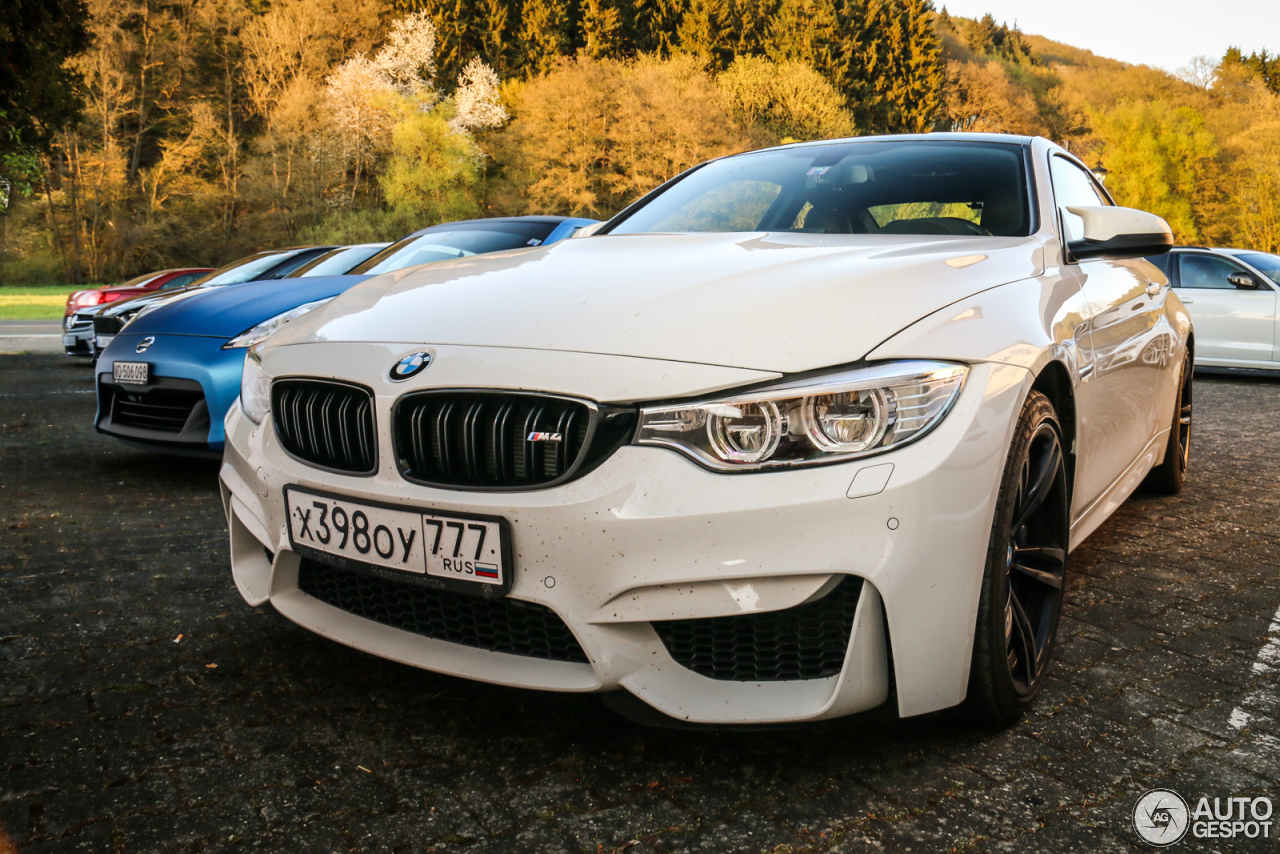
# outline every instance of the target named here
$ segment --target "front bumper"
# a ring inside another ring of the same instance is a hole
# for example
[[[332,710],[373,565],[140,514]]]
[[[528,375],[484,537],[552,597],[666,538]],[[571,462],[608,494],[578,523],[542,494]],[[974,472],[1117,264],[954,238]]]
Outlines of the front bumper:
[[[98,396],[97,430],[128,442],[172,450],[216,454],[221,452],[225,440],[224,421],[227,411],[237,399],[245,351],[241,349],[223,350],[226,339],[202,336],[158,335],[142,354],[136,352],[137,345],[146,336],[135,333],[120,333],[101,355],[96,367]],[[159,405],[190,405],[185,423],[148,421],[144,418],[120,418],[113,404],[120,395],[134,395],[139,406],[147,406],[147,395],[168,394],[170,399],[159,401]],[[112,380],[112,366],[115,361],[142,361],[150,364],[151,381],[145,386],[119,385]]]
[[[94,335],[91,316],[72,315],[64,318],[62,341],[66,355],[71,356],[94,357],[93,339]]]
[[[286,617],[318,634],[377,655],[443,673],[514,686],[565,691],[626,690],[664,714],[693,721],[721,723],[783,722],[835,717],[879,706],[895,684],[899,714],[914,715],[956,705],[965,695],[976,610],[998,482],[1016,416],[1031,379],[1022,368],[977,364],[952,411],[932,433],[910,446],[865,460],[789,471],[731,475],[711,473],[672,451],[627,445],[586,476],[553,489],[515,493],[469,493],[413,485],[400,478],[388,449],[387,418],[393,396],[378,395],[377,407],[382,464],[371,478],[325,473],[290,458],[278,444],[270,418],[256,426],[235,406],[227,420],[227,446],[220,478],[229,522],[233,576],[245,600],[256,606],[269,601]],[[542,660],[436,640],[348,613],[301,592],[298,583],[300,559],[289,547],[282,490],[287,485],[326,490],[352,498],[448,512],[504,516],[510,523],[516,560],[511,598],[544,606],[564,621],[585,652],[589,663]],[[843,666],[837,675],[814,679],[748,682],[705,677],[677,663],[652,624],[658,621],[712,618],[794,608],[823,596],[846,575],[863,581]]]

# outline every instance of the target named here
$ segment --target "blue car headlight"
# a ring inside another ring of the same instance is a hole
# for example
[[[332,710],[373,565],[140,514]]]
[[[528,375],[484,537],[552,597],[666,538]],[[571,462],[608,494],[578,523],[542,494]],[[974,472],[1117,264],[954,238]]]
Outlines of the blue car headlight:
[[[261,341],[277,330],[286,323],[303,315],[321,306],[330,301],[332,297],[311,302],[284,312],[266,320],[246,330],[230,340],[227,344],[223,345],[223,349],[248,348]]]

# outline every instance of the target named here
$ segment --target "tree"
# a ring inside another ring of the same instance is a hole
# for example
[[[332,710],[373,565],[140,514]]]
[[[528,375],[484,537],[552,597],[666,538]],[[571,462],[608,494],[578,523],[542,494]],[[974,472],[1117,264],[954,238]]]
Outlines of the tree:
[[[592,59],[603,59],[617,56],[622,49],[623,28],[619,8],[610,0],[583,0],[582,9],[582,22],[583,54]]]
[[[521,66],[527,75],[547,72],[556,65],[558,59],[568,52],[569,40],[568,0],[524,0],[523,4],[519,37],[523,53]]]
[[[1102,163],[1109,169],[1108,188],[1120,204],[1152,212],[1164,218],[1170,225],[1178,242],[1198,242],[1210,222],[1218,184],[1215,160],[1219,152],[1217,140],[1194,108],[1161,101],[1128,101],[1106,112],[1091,110],[1090,117],[1100,148]]]
[[[509,117],[500,100],[499,81],[495,71],[479,59],[474,57],[464,68],[458,79],[458,85],[454,98],[456,114],[450,125],[460,132],[472,132],[500,127]]]
[[[942,95],[945,78],[940,43],[934,25],[934,14],[930,0],[882,0],[874,29],[880,38],[878,56],[879,62],[873,86],[877,96],[870,124],[875,132],[925,132],[931,130],[942,113]]]
[[[394,22],[385,44],[374,56],[372,65],[388,84],[406,96],[413,96],[431,89],[435,75],[436,29],[430,17],[426,12],[419,12],[401,18]]]
[[[729,11],[725,0],[690,0],[688,8],[684,13],[677,34],[677,42],[680,50],[696,56],[706,64],[715,69],[723,68],[732,58],[732,47],[725,43],[729,21]]]
[[[29,157],[46,150],[56,134],[73,123],[80,114],[81,101],[77,94],[78,74],[64,63],[89,47],[88,9],[84,0],[7,0],[0,7],[0,157]]]
[[[1003,63],[991,60],[984,62],[951,63],[948,69],[950,77],[947,89],[945,112],[952,129],[975,132],[1038,135],[1046,132],[1036,100],[1028,89],[1013,82]]]
[[[629,61],[593,60],[585,56],[561,60],[553,70],[510,89],[514,120],[494,138],[495,157],[504,167],[503,180],[495,195],[500,208],[514,212],[550,212],[604,217],[613,214],[642,193],[700,161],[748,147],[751,140],[735,125],[725,98],[701,63],[694,57],[679,54],[666,60],[650,54]]]
[[[384,146],[394,123],[390,110],[397,90],[376,64],[363,55],[358,55],[340,66],[325,79],[329,124],[354,172],[351,199],[355,198],[362,174],[367,175],[375,158]]]
[[[1280,56],[1270,54],[1264,49],[1245,57],[1238,47],[1229,47],[1219,65],[1224,69],[1238,69],[1256,77],[1261,80],[1272,93],[1280,94]]]
[[[457,128],[451,105],[442,104],[431,110],[419,110],[410,102],[402,100],[400,114],[391,132],[389,152],[385,170],[379,180],[387,202],[400,213],[411,217],[422,226],[452,220],[474,217],[481,212],[473,192],[479,178],[481,155],[470,136]]]
[[[737,58],[729,68],[717,77],[716,85],[726,98],[728,107],[740,125],[765,145],[785,141],[835,138],[854,134],[856,130],[852,114],[840,104],[843,99],[829,82],[807,65],[792,61],[779,64],[764,57],[743,56]]]

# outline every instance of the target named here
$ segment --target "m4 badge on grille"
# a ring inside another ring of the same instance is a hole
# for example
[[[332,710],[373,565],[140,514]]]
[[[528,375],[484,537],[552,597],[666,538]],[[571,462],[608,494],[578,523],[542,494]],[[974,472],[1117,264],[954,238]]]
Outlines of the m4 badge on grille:
[[[558,433],[540,432],[532,432],[528,434],[526,441],[533,442],[563,442],[562,434]]]

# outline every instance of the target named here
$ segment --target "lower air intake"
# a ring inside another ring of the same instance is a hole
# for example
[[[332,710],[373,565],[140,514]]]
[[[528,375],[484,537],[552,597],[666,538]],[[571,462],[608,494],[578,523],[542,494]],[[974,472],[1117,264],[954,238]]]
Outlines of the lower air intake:
[[[653,626],[672,658],[684,667],[709,678],[728,681],[759,682],[818,679],[836,675],[842,670],[862,585],[862,579],[848,575],[824,597],[816,601],[777,611],[709,618],[653,622]]]
[[[304,558],[300,564],[298,586],[304,593],[341,610],[378,623],[426,637],[475,648],[554,661],[588,663],[588,657],[564,622],[549,607],[508,598],[490,599],[430,588],[418,584],[338,569]]]

